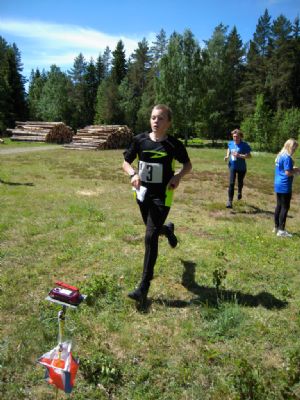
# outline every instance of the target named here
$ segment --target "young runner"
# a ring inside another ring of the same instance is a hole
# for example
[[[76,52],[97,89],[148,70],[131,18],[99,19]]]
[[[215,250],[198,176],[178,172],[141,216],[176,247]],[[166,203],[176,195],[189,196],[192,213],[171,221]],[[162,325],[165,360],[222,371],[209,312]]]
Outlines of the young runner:
[[[171,124],[172,118],[172,113],[169,107],[165,105],[156,105],[152,111],[150,121],[152,131],[149,133],[143,133],[134,137],[132,142],[128,149],[124,152],[123,170],[129,175],[132,187],[136,190],[137,200],[143,220],[146,226],[145,239],[145,251],[142,278],[138,287],[133,291],[128,294],[130,298],[139,302],[143,302],[146,300],[151,281],[153,277],[154,269],[158,253],[158,240],[160,233],[166,236],[171,247],[176,247],[177,243],[177,239],[174,233],[174,224],[170,222],[164,225],[172,203],[173,192],[178,186],[182,177],[191,171],[192,167],[188,154],[183,144],[177,139],[167,134],[167,131]],[[183,165],[179,172],[174,173],[174,167],[175,159]],[[132,164],[137,157],[138,159],[138,171],[133,168]]]

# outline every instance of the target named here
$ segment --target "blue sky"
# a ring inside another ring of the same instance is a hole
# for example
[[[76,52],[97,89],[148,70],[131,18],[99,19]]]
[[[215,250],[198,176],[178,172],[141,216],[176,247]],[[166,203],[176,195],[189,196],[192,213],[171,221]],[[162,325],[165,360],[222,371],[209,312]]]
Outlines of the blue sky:
[[[131,54],[137,46],[138,41],[146,38],[150,45],[159,31],[164,28],[168,36],[173,32],[183,33],[186,28],[190,29],[200,43],[210,38],[215,27],[221,22],[231,30],[235,24],[244,43],[251,39],[255,30],[258,19],[267,8],[273,20],[282,14],[292,21],[300,14],[300,0],[197,0],[93,0],[0,0],[0,36],[4,37],[9,44],[16,43],[20,51],[24,67],[23,74],[28,77],[32,68],[37,68],[49,70],[50,65],[55,64],[63,70],[69,69],[72,65],[75,57],[81,52],[87,60],[97,57],[108,45],[112,51],[121,38],[125,46],[127,57]]]

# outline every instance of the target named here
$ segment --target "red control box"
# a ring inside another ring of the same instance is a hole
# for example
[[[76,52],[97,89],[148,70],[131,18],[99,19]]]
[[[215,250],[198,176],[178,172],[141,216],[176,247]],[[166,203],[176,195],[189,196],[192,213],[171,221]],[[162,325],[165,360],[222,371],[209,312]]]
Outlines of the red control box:
[[[77,305],[80,304],[83,299],[83,297],[80,293],[78,288],[67,284],[61,281],[56,281],[55,283],[57,286],[50,291],[49,295],[52,299],[56,300],[73,305]]]

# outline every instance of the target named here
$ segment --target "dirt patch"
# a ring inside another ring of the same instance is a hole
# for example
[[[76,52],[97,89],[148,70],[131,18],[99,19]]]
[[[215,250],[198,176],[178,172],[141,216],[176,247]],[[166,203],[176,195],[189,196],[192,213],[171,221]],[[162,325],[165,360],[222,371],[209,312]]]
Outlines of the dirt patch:
[[[83,190],[79,190],[81,191],[77,191],[76,193],[82,196],[90,197],[97,196],[102,192],[100,191],[95,191]]]

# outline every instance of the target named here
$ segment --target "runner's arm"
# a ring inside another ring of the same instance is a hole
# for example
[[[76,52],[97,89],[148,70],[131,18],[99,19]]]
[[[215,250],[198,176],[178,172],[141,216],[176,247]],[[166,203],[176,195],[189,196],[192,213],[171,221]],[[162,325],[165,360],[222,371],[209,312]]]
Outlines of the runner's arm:
[[[192,164],[190,160],[182,165],[182,167],[170,180],[168,184],[168,188],[171,189],[176,189],[178,186],[182,177],[183,177],[187,174],[192,170]]]
[[[133,187],[137,188],[138,189],[140,185],[140,179],[138,174],[135,170],[130,163],[125,160],[124,159],[122,167],[125,173],[126,173],[130,176],[131,180],[130,180]]]

